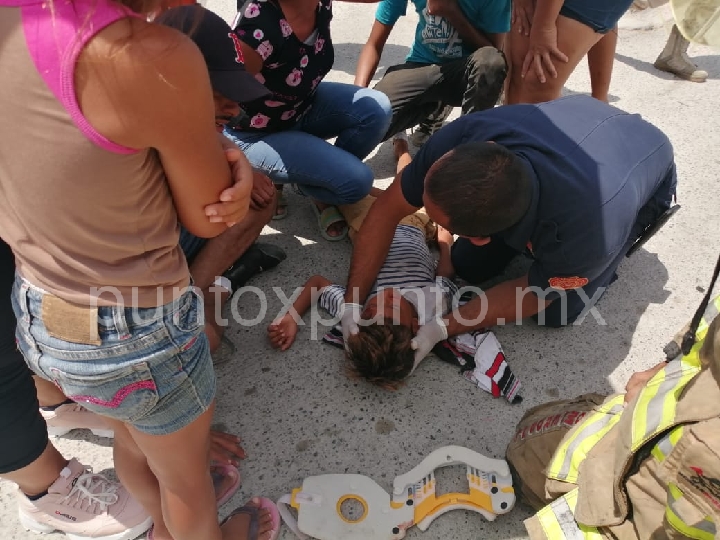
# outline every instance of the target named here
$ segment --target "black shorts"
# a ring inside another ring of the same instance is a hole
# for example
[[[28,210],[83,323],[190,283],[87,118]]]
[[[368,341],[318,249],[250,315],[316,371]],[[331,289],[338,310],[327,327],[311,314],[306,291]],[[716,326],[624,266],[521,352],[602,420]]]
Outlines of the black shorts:
[[[16,319],[11,305],[11,294],[15,272],[15,264],[12,250],[0,239],[0,475],[15,471],[31,464],[43,453],[48,443],[48,434],[45,422],[40,414],[36,391],[32,375],[16,345],[15,336]]]
[[[624,13],[628,10],[634,0],[566,0],[561,8],[560,15],[570,18],[588,26],[598,33],[605,34],[614,28]]]

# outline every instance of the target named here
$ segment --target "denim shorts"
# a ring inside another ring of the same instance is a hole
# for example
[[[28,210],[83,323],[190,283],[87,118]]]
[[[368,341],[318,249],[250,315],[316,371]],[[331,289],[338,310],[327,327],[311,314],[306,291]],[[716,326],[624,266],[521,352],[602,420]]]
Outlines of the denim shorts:
[[[565,0],[559,14],[577,21],[588,26],[598,33],[603,34],[607,33],[615,27],[619,20],[630,7],[633,0]]]
[[[30,368],[38,375],[55,383],[68,397],[93,412],[131,425],[142,432],[153,435],[170,434],[190,424],[210,407],[215,397],[216,381],[207,339],[203,331],[204,323],[203,302],[193,287],[189,288],[175,300],[157,308],[134,308],[119,306],[89,308],[70,305],[16,275],[12,300],[18,322],[16,333],[19,348]]]

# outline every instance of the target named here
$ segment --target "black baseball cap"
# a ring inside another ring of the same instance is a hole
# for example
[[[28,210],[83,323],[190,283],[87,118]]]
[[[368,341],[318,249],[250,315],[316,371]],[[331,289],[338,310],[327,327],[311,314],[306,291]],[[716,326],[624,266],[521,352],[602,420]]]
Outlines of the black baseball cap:
[[[177,7],[167,10],[158,17],[155,22],[177,29],[189,36],[199,48],[205,59],[213,89],[229,99],[239,103],[249,102],[271,95],[270,91],[245,70],[244,57],[238,38],[227,23],[218,15],[198,4]]]

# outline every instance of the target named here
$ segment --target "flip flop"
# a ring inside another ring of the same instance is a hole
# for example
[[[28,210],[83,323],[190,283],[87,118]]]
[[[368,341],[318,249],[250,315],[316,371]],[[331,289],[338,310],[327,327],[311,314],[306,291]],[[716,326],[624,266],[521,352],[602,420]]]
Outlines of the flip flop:
[[[224,464],[212,463],[210,468],[214,486],[217,504],[218,508],[222,506],[229,501],[232,496],[237,492],[241,484],[241,477],[237,468],[229,464]],[[230,478],[231,482],[227,487],[223,489],[223,482],[225,478]]]
[[[282,522],[276,505],[269,499],[260,497],[256,498],[260,503],[259,507],[245,505],[234,510],[221,524],[221,526],[237,515],[244,514],[249,516],[250,520],[247,539],[250,540],[257,540],[259,535],[259,511],[265,509],[270,511],[272,522],[272,530],[270,536],[270,540],[276,540],[279,535]]]
[[[211,474],[215,490],[217,505],[219,507],[227,503],[239,488],[241,483],[241,479],[240,474],[236,467],[228,464],[221,464],[213,463],[211,466]],[[229,476],[233,478],[232,484],[222,492],[217,492],[222,485],[222,479]],[[151,527],[146,534],[146,540],[154,540],[154,527]],[[273,515],[273,523],[275,519]],[[262,498],[261,505],[262,507]]]
[[[286,218],[288,214],[288,202],[283,189],[277,189],[278,196],[277,203],[277,209],[275,214],[273,215],[272,220],[281,220]],[[277,211],[282,208],[284,208],[284,212],[278,214]]]
[[[349,228],[345,222],[345,219],[335,206],[329,206],[321,212],[317,207],[315,203],[311,201],[311,207],[316,215],[321,236],[331,242],[336,242],[344,240],[348,236]],[[328,229],[333,225],[340,222],[345,223],[345,227],[342,233],[337,236],[332,236],[327,233]]]

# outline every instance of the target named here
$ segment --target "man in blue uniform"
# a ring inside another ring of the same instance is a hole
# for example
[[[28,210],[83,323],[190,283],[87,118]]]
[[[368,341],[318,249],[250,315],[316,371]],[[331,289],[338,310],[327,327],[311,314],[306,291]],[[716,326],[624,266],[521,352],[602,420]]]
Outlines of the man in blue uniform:
[[[618,265],[631,248],[669,214],[676,187],[676,174],[672,144],[660,130],[641,118],[586,96],[573,96],[546,103],[506,106],[461,117],[433,135],[415,158],[376,201],[356,238],[341,324],[345,335],[357,332],[359,305],[364,301],[382,263],[398,220],[423,206],[435,222],[460,237],[452,248],[452,262],[457,275],[472,283],[480,283],[501,273],[512,257],[523,251],[535,259],[527,275],[498,284],[444,317],[421,326],[413,343],[419,360],[440,340],[471,330],[535,316],[542,325],[557,326],[571,323],[591,307],[615,278]]]

